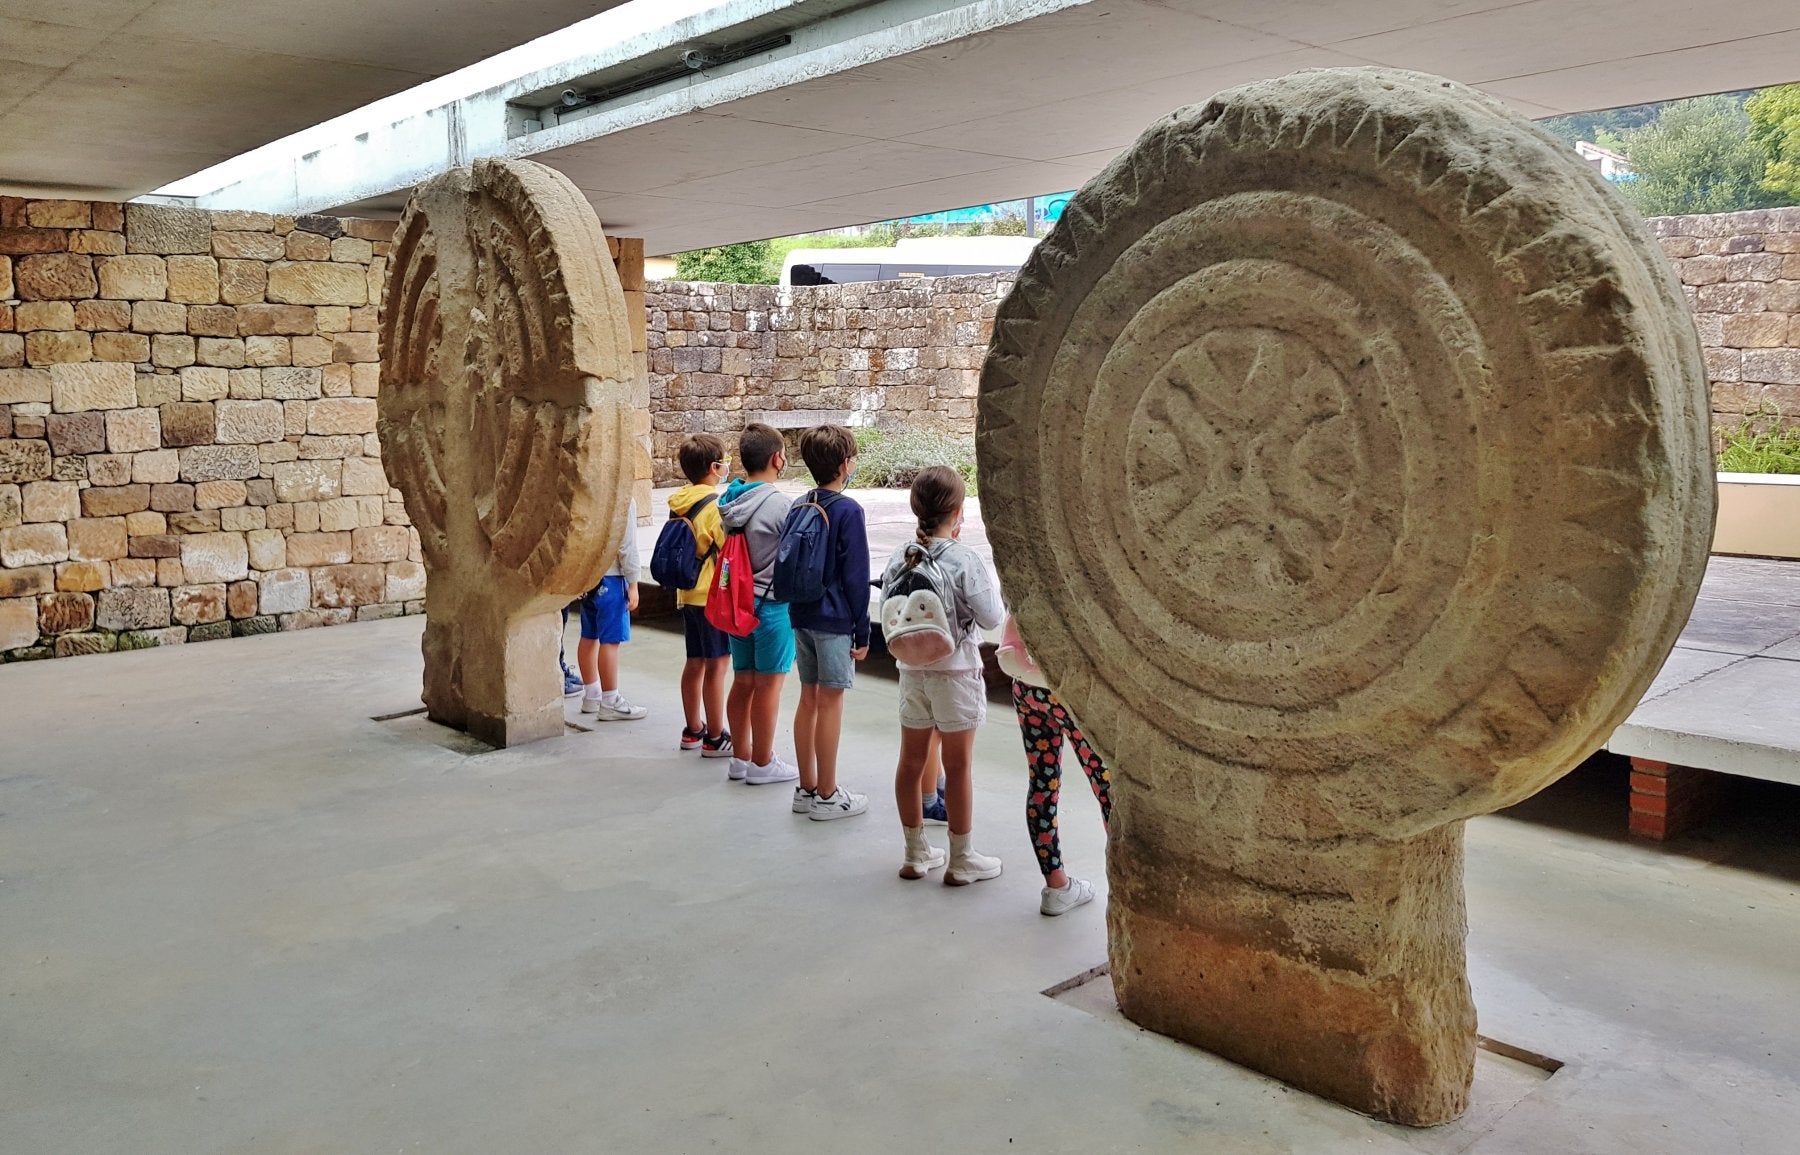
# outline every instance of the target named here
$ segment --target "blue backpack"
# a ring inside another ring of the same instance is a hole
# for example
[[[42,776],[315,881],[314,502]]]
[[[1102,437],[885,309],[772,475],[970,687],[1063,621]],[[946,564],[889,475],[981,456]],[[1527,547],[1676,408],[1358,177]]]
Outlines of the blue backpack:
[[[820,601],[825,596],[829,555],[829,510],[843,495],[827,490],[813,490],[804,501],[795,503],[790,509],[780,535],[778,552],[773,571],[773,595],[776,600],[790,604],[807,604]]]
[[[652,578],[661,586],[684,591],[696,588],[705,563],[717,550],[716,546],[704,555],[699,554],[697,538],[693,528],[693,521],[706,507],[717,499],[717,494],[710,494],[693,503],[684,514],[671,513],[654,546],[650,566]]]

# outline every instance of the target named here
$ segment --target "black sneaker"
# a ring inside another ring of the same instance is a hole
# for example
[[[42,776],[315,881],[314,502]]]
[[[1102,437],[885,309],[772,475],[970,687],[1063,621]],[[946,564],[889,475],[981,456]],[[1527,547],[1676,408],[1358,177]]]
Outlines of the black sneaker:
[[[701,749],[705,736],[704,730],[689,729],[684,727],[682,731],[679,746],[682,751]]]
[[[703,758],[728,758],[733,756],[732,738],[729,732],[722,732],[717,737],[705,736],[701,739],[700,746]]]

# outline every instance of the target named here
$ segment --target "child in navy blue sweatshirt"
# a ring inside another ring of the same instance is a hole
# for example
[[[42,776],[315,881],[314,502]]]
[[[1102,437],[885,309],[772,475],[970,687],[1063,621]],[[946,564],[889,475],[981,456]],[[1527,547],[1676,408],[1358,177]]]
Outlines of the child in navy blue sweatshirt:
[[[818,489],[803,500],[818,502],[828,520],[824,595],[819,601],[790,605],[801,694],[794,725],[800,777],[792,809],[819,821],[864,814],[868,806],[867,796],[843,789],[836,778],[844,694],[853,684],[855,662],[866,658],[870,641],[870,561],[864,513],[859,503],[841,493],[855,471],[857,447],[853,432],[843,426],[820,426],[803,433],[799,449]]]

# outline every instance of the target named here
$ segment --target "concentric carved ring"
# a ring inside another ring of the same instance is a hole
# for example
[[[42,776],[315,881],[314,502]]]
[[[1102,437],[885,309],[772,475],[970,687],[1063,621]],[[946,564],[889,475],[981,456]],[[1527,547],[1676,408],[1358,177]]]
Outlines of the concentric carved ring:
[[[1442,821],[1536,789],[1604,737],[1647,685],[1692,602],[1711,525],[1708,479],[1689,466],[1708,436],[1697,340],[1664,262],[1624,207],[1563,150],[1481,97],[1412,73],[1334,69],[1246,87],[1168,116],[1075,197],[1001,309],[982,384],[980,462],[990,530],[1006,590],[1035,653],[1103,749],[1192,756],[1126,760],[1125,773],[1194,779],[1207,764],[1272,773],[1293,802],[1371,824]],[[1416,787],[1369,797],[1362,770],[1417,765]]]

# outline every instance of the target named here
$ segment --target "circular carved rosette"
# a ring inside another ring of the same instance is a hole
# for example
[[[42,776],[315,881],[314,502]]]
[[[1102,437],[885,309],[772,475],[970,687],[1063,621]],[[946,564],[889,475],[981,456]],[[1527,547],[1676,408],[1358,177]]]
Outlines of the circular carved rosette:
[[[572,595],[585,592],[620,547],[632,480],[631,359],[623,298],[593,209],[572,182],[552,169],[530,162],[484,160],[476,163],[466,229],[474,260],[474,303],[466,382],[473,396],[475,509],[496,563],[521,572],[535,589]]]
[[[990,533],[1006,590],[1036,657],[1122,772],[1207,804],[1249,791],[1287,817],[1296,838],[1371,831],[1394,836],[1494,808],[1538,789],[1600,743],[1652,679],[1693,602],[1711,530],[1706,389],[1695,332],[1665,261],[1625,206],[1560,145],[1482,95],[1433,77],[1379,70],[1324,70],[1248,86],[1168,116],[1075,197],[1000,309],[981,385],[979,459]]]
[[[419,534],[424,559],[434,568],[442,568],[448,561],[446,510],[448,496],[444,470],[444,429],[446,412],[440,377],[440,360],[443,343],[437,245],[428,213],[413,201],[408,207],[395,234],[389,279],[383,301],[384,323],[381,327],[380,397],[378,427],[385,467],[395,487],[402,492],[410,519]]]

